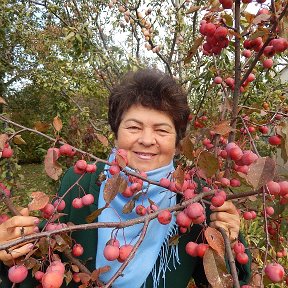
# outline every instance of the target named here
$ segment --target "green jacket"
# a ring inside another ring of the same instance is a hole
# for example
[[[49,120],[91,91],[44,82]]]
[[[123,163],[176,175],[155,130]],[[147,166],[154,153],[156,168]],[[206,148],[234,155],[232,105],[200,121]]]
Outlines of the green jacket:
[[[178,248],[181,265],[178,265],[176,270],[172,267],[166,271],[166,288],[185,288],[192,277],[195,280],[197,287],[205,287],[208,283],[206,279],[201,258],[189,256],[185,251],[186,243],[190,241],[201,241],[202,237],[198,237],[202,229],[201,225],[193,225],[189,234],[181,236],[178,244]],[[84,195],[80,187],[76,185],[68,194],[65,198],[66,206],[63,212],[68,215],[61,217],[61,222],[72,222],[75,224],[81,224],[86,223],[85,218],[98,208],[98,195],[100,186],[98,178],[100,173],[104,167],[102,163],[99,163],[96,173],[92,174],[87,174],[81,179],[79,183],[86,193],[92,193],[95,197],[95,203],[88,207],[84,207],[80,209],[74,209],[71,204],[73,199],[79,195]],[[84,254],[79,258],[85,262],[87,267],[92,271],[95,269],[95,259],[97,243],[97,229],[93,230],[84,230],[73,232],[72,235],[73,239],[84,247]],[[59,192],[60,196],[72,186],[80,176],[74,173],[73,169],[69,169],[65,174],[62,180]],[[239,277],[241,284],[247,284],[251,275],[250,264],[250,259],[247,265],[237,265]],[[0,285],[1,288],[11,287],[12,286],[7,279],[7,267],[0,263],[1,266],[0,275],[2,282]],[[27,288],[36,287],[39,282],[29,276],[25,281],[16,287]],[[151,273],[146,280],[146,288],[153,288]],[[76,287],[80,286],[72,281],[69,285],[64,287]],[[163,279],[158,288],[164,288]],[[133,282],[131,286],[126,288],[133,288]],[[242,243],[245,240],[241,239]]]

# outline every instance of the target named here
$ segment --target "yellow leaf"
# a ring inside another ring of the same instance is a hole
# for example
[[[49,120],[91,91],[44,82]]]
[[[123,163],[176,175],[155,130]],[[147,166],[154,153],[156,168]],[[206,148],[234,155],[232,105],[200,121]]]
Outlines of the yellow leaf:
[[[201,36],[196,39],[195,40],[186,57],[184,60],[184,64],[188,64],[191,60],[192,58],[196,53],[199,47],[202,43],[204,38],[205,37]]]
[[[59,132],[62,128],[63,127],[61,119],[60,120],[59,116],[55,116],[57,117],[54,117],[53,122],[53,126],[56,131]]]
[[[15,135],[15,137],[13,139],[14,143],[18,145],[27,144],[23,138],[22,139],[21,135]]]

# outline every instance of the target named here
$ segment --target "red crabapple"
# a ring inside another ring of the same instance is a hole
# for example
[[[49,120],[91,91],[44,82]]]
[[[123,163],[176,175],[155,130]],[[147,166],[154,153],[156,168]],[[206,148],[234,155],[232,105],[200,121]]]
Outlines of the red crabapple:
[[[44,274],[45,273],[41,271],[37,271],[34,275],[34,276],[37,281],[41,281],[42,278]]]
[[[250,211],[245,211],[243,214],[243,218],[246,220],[250,220],[254,218],[253,217]]]
[[[270,206],[268,206],[267,208],[266,206],[266,210],[265,208],[267,215],[272,216],[274,213],[274,208]]]
[[[233,149],[229,150],[228,154],[229,156],[232,160],[236,160],[236,161],[241,159],[243,155],[243,153],[241,149],[242,148],[236,147],[235,148],[231,148]]]
[[[214,83],[217,84],[221,84],[223,80],[222,79],[222,78],[218,76],[214,78]]]
[[[228,34],[228,29],[226,27],[220,26],[216,29],[216,30],[214,34],[215,39],[218,41],[224,40],[223,39],[224,37],[225,39]]]
[[[247,50],[242,51],[242,56],[247,57],[245,58],[250,58],[252,54],[252,52],[251,51],[246,49]]]
[[[13,149],[12,149],[8,147],[9,148],[3,148],[2,152],[2,156],[0,157],[5,158],[9,158],[13,156]]]
[[[170,180],[166,178],[161,178],[159,184],[166,188],[168,188],[170,184]]]
[[[197,248],[198,244],[194,242],[191,241],[187,243],[185,247],[185,250],[187,254],[193,257],[196,257],[197,255]]]
[[[269,145],[273,145],[277,146],[281,144],[281,136],[277,135],[276,135],[269,137],[268,142],[271,144]]]
[[[283,196],[287,194],[288,194],[288,181],[282,181],[278,183],[280,187],[280,195]]]
[[[264,270],[267,276],[271,281],[275,283],[280,282],[283,280],[285,273],[284,269],[283,268],[280,264],[276,263],[269,263],[265,268],[265,270]]]
[[[83,207],[83,205],[82,198],[74,198],[72,202],[72,206],[76,209],[79,209]]]
[[[62,145],[59,149],[59,151],[61,155],[70,156],[74,156],[76,152],[69,144],[66,144]]]
[[[62,199],[57,199],[53,204],[55,208],[56,208],[58,212],[64,210],[64,209],[66,205],[65,201],[63,199],[61,200]]]
[[[117,165],[111,165],[109,169],[110,174],[113,175],[118,174],[120,171],[120,167]]]
[[[121,246],[119,249],[119,255],[118,260],[119,262],[123,262],[127,259],[133,248],[133,246],[129,244],[128,244]]]
[[[146,208],[142,205],[137,205],[135,210],[138,215],[142,216],[146,215],[147,212]]]
[[[84,160],[78,160],[75,165],[76,165],[76,167],[80,170],[86,170],[87,166],[87,162]]]
[[[190,226],[192,222],[191,218],[190,218],[182,211],[178,213],[176,217],[176,222],[179,226],[184,227],[188,227]]]
[[[245,247],[242,243],[238,241],[238,242],[235,243],[233,247],[233,249],[236,254],[243,253],[245,252]]]
[[[42,278],[41,283],[43,287],[44,288],[60,288],[63,282],[64,276],[65,275],[56,271],[51,271],[45,273]]]
[[[26,278],[28,274],[28,269],[23,265],[17,265],[10,267],[8,271],[8,277],[11,282],[15,283],[19,283],[23,282]]]
[[[195,195],[195,190],[193,189],[186,189],[183,193],[183,195],[185,199],[185,200],[192,199],[194,196],[195,198],[196,193]]]
[[[211,200],[211,204],[215,207],[219,207],[223,205],[225,201],[225,199],[221,196],[213,196]]]
[[[241,185],[241,183],[239,179],[234,178],[230,180],[230,186],[233,187],[240,187]]]
[[[262,134],[267,134],[269,132],[269,128],[266,126],[261,126],[260,125],[259,130]]]
[[[95,164],[87,164],[86,171],[88,173],[92,173],[96,172],[97,168]]]
[[[271,68],[273,65],[273,60],[271,59],[265,59],[262,64],[263,64],[263,67],[267,69]]]
[[[270,181],[266,184],[267,186],[267,188],[270,194],[275,195],[279,195],[280,193],[280,186],[277,182],[271,181]]]
[[[199,203],[193,203],[189,205],[188,205],[186,209],[185,208],[185,212],[189,218],[193,219],[201,216],[202,214],[203,216],[204,210],[203,206]]]
[[[209,245],[208,244],[200,243],[196,248],[196,250],[197,256],[203,258],[204,255],[206,251],[209,247]]]
[[[159,222],[160,223],[164,225],[169,224],[171,222],[172,216],[171,212],[167,210],[165,210],[161,211],[158,215],[157,218]]]
[[[73,273],[72,278],[75,283],[79,283],[81,280],[81,279],[77,272],[75,273]]]
[[[238,253],[237,252],[236,257],[237,262],[244,265],[248,263],[249,259],[248,255],[245,253]]]
[[[47,272],[57,272],[63,274],[64,274],[65,270],[65,266],[60,260],[56,260],[52,262],[51,262],[46,271]]]
[[[104,253],[104,257],[109,261],[113,261],[117,259],[119,256],[120,250],[119,252],[119,247],[109,244],[105,246],[103,253]]]
[[[83,205],[88,206],[94,203],[94,196],[91,194],[87,194],[85,195],[81,198]]]
[[[82,255],[84,251],[84,249],[81,244],[76,243],[76,245],[75,243],[72,249],[72,253],[74,257],[75,256],[77,257]]]

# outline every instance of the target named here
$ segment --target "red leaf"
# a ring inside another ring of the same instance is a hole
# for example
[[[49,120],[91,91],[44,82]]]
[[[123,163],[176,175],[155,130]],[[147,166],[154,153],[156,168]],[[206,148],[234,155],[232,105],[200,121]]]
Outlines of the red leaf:
[[[172,177],[175,182],[176,180],[176,183],[180,183],[178,184],[182,185],[184,181],[184,170],[182,169],[180,165],[178,165],[176,169],[173,173]]]
[[[217,229],[209,227],[208,226],[204,233],[208,244],[209,244],[211,248],[215,250],[220,256],[224,257],[225,253],[224,239],[223,239],[222,235]]]
[[[218,159],[212,154],[210,152],[204,151],[199,155],[197,166],[205,173],[206,177],[210,177],[212,176],[218,171],[219,165]]]
[[[247,174],[245,178],[253,187],[256,191],[258,189],[274,178],[275,171],[275,167],[276,165],[274,160],[269,157],[259,157],[256,161],[249,166],[249,169]]]
[[[232,275],[228,274],[224,258],[218,255],[218,253],[209,247],[206,251],[203,258],[203,262],[205,273],[206,276],[208,281],[211,285],[214,288],[232,288],[233,286],[233,280]]]
[[[105,199],[106,203],[110,203],[116,196],[119,191],[119,188],[123,180],[123,178],[119,175],[121,174],[116,174],[107,180],[107,181],[104,188],[104,201]]]
[[[55,161],[55,152],[53,148],[49,148],[45,157],[44,163],[45,167],[45,170],[48,176],[54,180],[58,180],[60,176],[62,173],[62,169],[58,162]]]
[[[45,193],[38,191],[37,192],[33,192],[31,193],[32,201],[28,204],[28,208],[30,211],[34,211],[39,210],[45,207],[49,202],[49,198]]]

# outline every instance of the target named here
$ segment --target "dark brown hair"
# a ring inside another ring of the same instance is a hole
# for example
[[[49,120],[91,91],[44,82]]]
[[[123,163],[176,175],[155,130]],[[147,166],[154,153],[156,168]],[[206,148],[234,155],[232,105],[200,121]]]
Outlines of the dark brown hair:
[[[110,94],[109,103],[108,120],[112,130],[117,138],[117,134],[123,113],[129,109],[132,105],[137,104],[153,109],[165,112],[170,116],[174,123],[177,135],[176,144],[184,137],[188,121],[188,117],[190,112],[187,101],[187,95],[180,85],[170,76],[156,69],[142,69],[135,72],[128,72],[123,78],[120,83],[113,88]]]

